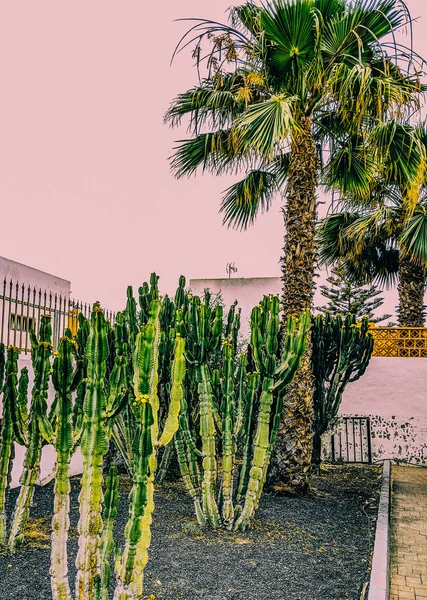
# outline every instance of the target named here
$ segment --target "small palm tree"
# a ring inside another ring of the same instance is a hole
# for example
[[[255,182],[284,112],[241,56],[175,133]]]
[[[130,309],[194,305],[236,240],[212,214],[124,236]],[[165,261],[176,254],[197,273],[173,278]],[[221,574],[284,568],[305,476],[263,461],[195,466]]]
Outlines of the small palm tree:
[[[369,180],[393,162],[388,150],[390,135],[400,139],[402,153],[396,157],[406,165],[402,172],[402,185],[409,186],[417,176],[422,158],[419,145],[401,121],[390,128],[389,119],[404,117],[406,109],[412,111],[421,88],[417,74],[410,71],[414,54],[393,42],[393,31],[410,21],[404,4],[393,0],[271,0],[261,6],[248,2],[231,10],[229,25],[199,18],[177,47],[177,52],[193,43],[200,81],[198,85],[180,95],[173,101],[165,119],[175,127],[187,116],[191,138],[178,142],[170,166],[177,177],[194,174],[199,167],[215,174],[243,171],[245,177],[226,190],[221,206],[225,224],[244,229],[254,222],[259,213],[269,209],[275,194],[285,196],[283,211],[285,224],[284,254],[281,260],[283,277],[282,307],[285,317],[311,307],[314,295],[316,194],[319,185],[339,186],[344,193],[368,194]],[[297,492],[307,488],[306,475],[311,465],[313,395],[309,345],[300,370],[285,398],[282,428],[277,440],[271,475],[281,487]],[[322,164],[320,150],[330,143],[330,157]],[[204,78],[199,73],[203,63],[207,69]],[[210,43],[210,51],[204,54],[204,42]]]
[[[388,286],[397,284],[399,293],[398,324],[403,327],[424,327],[425,322],[424,303],[424,295],[427,278],[427,190],[423,188],[421,197],[415,209],[408,219],[405,215],[406,210],[402,205],[401,197],[393,195],[390,189],[380,206],[376,200],[376,206],[333,214],[324,219],[319,229],[320,257],[321,263],[325,265],[339,264],[351,281],[358,283],[372,282]]]

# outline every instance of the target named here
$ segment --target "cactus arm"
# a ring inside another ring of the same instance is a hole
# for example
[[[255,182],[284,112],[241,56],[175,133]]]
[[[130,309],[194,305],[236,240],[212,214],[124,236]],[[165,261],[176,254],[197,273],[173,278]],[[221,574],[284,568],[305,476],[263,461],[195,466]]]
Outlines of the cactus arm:
[[[133,472],[133,460],[132,445],[128,438],[126,425],[123,420],[123,416],[119,415],[114,421],[111,431],[112,438],[124,462],[129,475],[132,476]]]
[[[249,474],[251,463],[251,452],[252,446],[251,431],[253,419],[252,418],[253,408],[258,391],[260,382],[260,377],[258,373],[251,373],[249,377],[248,387],[246,396],[245,415],[244,427],[243,452],[242,462],[241,466],[237,491],[236,502],[239,506],[243,501],[246,494],[249,479]],[[239,509],[239,515],[241,511],[241,506]]]
[[[168,471],[170,465],[174,450],[174,444],[170,442],[164,449],[162,453],[161,460],[156,472],[155,483],[158,484],[162,484],[164,481]]]
[[[301,314],[298,325],[298,331],[296,331],[296,325],[293,317],[289,317],[288,322],[288,330],[285,342],[285,351],[283,352],[281,361],[275,371],[275,377],[274,390],[280,392],[292,381],[295,374],[299,367],[307,345],[307,335],[311,322],[310,315],[307,311]]]
[[[179,424],[187,445],[192,452],[197,456],[202,457],[202,452],[197,448],[191,431],[189,422],[188,417],[188,406],[185,395],[185,388],[181,400],[181,409],[179,417]]]
[[[11,417],[13,429],[13,433],[14,441],[21,445],[25,446],[28,442],[27,437],[27,421],[28,417],[26,413],[27,407],[26,408],[28,388],[28,370],[25,366],[21,371],[19,379],[18,388],[17,401],[10,404]]]
[[[255,306],[252,311],[251,316],[251,344],[252,354],[255,365],[256,370],[262,377],[264,373],[264,360],[262,347],[263,341],[260,325],[261,320],[262,316],[260,306]]]
[[[153,422],[151,406],[145,398],[141,400],[143,404],[141,411],[141,430],[138,436],[138,450],[135,465],[132,490],[130,496],[129,516],[125,531],[125,547],[120,559],[120,563],[116,568],[118,581],[114,595],[114,600],[129,600],[141,597],[143,584],[141,563],[144,559],[138,551],[143,530],[143,518],[148,499],[149,457],[152,453],[153,447],[151,436],[151,429]],[[138,579],[134,578],[137,573]]]
[[[223,522],[227,528],[232,528],[234,517],[233,494],[233,473],[236,448],[235,439],[233,432],[234,394],[233,365],[234,351],[232,342],[224,342],[223,349],[223,392],[224,402],[223,419],[222,452],[222,481],[220,499],[220,507]]]
[[[212,407],[213,402],[212,397],[212,390],[208,368],[206,364],[202,364],[197,370],[197,377],[199,389],[200,407],[200,434],[202,441],[203,463],[204,478],[202,484],[203,511],[206,516],[208,523],[214,528],[219,527],[221,522],[219,513],[215,498],[216,469],[217,471],[216,459],[215,430]]]
[[[20,478],[21,488],[17,498],[13,515],[8,545],[11,551],[15,550],[15,546],[20,545],[23,541],[23,532],[28,516],[34,493],[34,486],[39,473],[42,447],[42,438],[36,417],[30,420],[28,431],[28,444],[25,455],[23,472]]]
[[[128,286],[127,291],[127,302],[125,312],[125,317],[129,330],[129,335],[131,344],[133,343],[138,333],[137,315],[136,308],[136,304],[135,300],[133,296],[133,290],[131,286]]]
[[[217,431],[219,435],[222,435],[222,430],[223,426],[221,417],[218,408],[222,395],[221,382],[220,371],[217,369],[213,369],[211,375],[212,399],[212,408],[215,426]]]
[[[117,467],[112,466],[109,471],[106,482],[106,488],[104,500],[103,522],[104,524],[101,538],[100,549],[101,579],[101,600],[108,600],[109,596],[108,592],[110,580],[110,557],[114,547],[113,529],[115,519],[117,512],[117,506],[119,498],[118,485],[118,474]]]
[[[14,550],[15,546],[23,542],[23,530],[27,521],[34,492],[34,486],[39,474],[43,440],[52,440],[52,430],[46,416],[47,408],[48,388],[51,371],[50,359],[52,350],[51,341],[51,315],[43,315],[41,319],[39,340],[36,346],[35,335],[33,339],[33,347],[32,354],[34,373],[34,383],[32,391],[32,398],[28,421],[28,439],[24,462],[24,468],[20,479],[21,487],[15,506],[9,539],[9,549]]]
[[[236,416],[234,426],[234,435],[236,438],[239,436],[242,429],[244,420],[246,381],[247,359],[247,353],[243,352],[239,358],[239,364],[237,378],[237,399]]]
[[[234,526],[235,529],[243,531],[247,526],[254,512],[262,484],[264,465],[267,463],[269,443],[269,435],[271,407],[273,402],[273,385],[274,381],[272,377],[264,377],[263,381],[258,418],[254,439],[253,455],[244,505],[241,513]]]
[[[190,473],[189,465],[186,459],[192,460],[191,452],[186,456],[183,437],[180,430],[178,429],[175,435],[174,441],[181,475],[185,486],[194,503],[196,517],[201,527],[206,526],[206,519],[201,506],[200,497],[200,491],[195,486]]]
[[[71,595],[68,577],[67,552],[67,545],[69,526],[70,493],[69,468],[69,462],[64,461],[56,465],[54,499],[54,515],[52,521],[51,550],[51,570],[50,568],[52,596],[53,600],[71,600]]]
[[[0,433],[0,546],[6,545],[7,538],[6,505],[9,491],[14,453],[13,432],[13,428],[11,406],[17,402],[17,388],[18,382],[17,377],[18,367],[17,363],[19,354],[16,348],[10,346],[7,351],[7,358],[5,368],[5,381],[3,389],[3,403],[2,426]]]
[[[171,398],[168,415],[165,424],[164,429],[159,441],[159,446],[165,446],[171,441],[178,427],[180,408],[184,394],[183,387],[183,382],[185,375],[185,361],[184,357],[185,341],[178,333],[175,342],[175,347],[174,358],[172,366],[172,375]]]
[[[81,481],[81,491],[79,497],[80,508],[78,552],[76,559],[77,576],[76,581],[76,600],[94,600],[96,591],[96,582],[100,577],[100,557],[99,550],[102,527],[101,508],[103,498],[102,487],[103,478],[102,471],[103,458],[108,448],[108,443],[105,426],[106,398],[104,388],[104,380],[106,373],[106,365],[108,350],[104,315],[96,303],[92,312],[90,333],[86,346],[87,362],[87,387],[83,405],[84,425],[81,442],[81,449],[83,456],[83,473]]]
[[[29,385],[28,368],[24,366],[21,370],[18,387],[18,397],[19,413],[20,413],[19,417],[22,424],[22,429],[25,430],[28,419],[28,389]]]
[[[149,319],[146,325],[137,336],[134,357],[134,387],[135,395],[134,410],[139,426],[139,445],[136,457],[128,521],[125,531],[125,545],[118,574],[118,582],[114,596],[115,600],[133,600],[143,595],[143,571],[148,559],[148,549],[151,539],[150,527],[154,508],[154,477],[157,464],[155,447],[157,443],[159,402],[157,393],[158,381],[158,355],[160,339],[160,326],[159,317],[161,306],[160,301],[152,300]]]
[[[52,379],[56,391],[55,402],[55,411],[56,433],[54,440],[54,444],[57,455],[55,469],[54,512],[52,520],[51,551],[51,586],[53,600],[71,600],[71,595],[68,577],[67,546],[69,526],[70,492],[70,471],[69,466],[73,450],[73,437],[72,424],[73,408],[72,393],[82,375],[79,365],[73,370],[72,356],[75,356],[74,343],[70,337],[63,337],[60,341],[57,354],[54,360]]]

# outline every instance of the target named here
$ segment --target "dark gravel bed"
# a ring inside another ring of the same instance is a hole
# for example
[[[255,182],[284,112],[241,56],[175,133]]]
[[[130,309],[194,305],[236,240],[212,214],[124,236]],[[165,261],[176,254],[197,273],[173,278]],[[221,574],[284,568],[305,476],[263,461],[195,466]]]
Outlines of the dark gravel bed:
[[[244,533],[217,531],[201,531],[195,520],[191,502],[180,483],[166,483],[157,490],[149,561],[145,573],[145,598],[152,600],[345,600],[357,600],[369,557],[368,514],[371,520],[371,538],[373,534],[381,480],[381,468],[377,466],[335,466],[325,468],[320,475],[311,478],[312,493],[304,498],[264,495],[252,529]],[[50,598],[50,523],[52,511],[53,486],[37,489],[25,546],[14,556],[0,555],[0,600],[42,600]],[[73,480],[69,561],[71,584],[74,585],[74,561],[77,545],[78,498],[79,480]],[[121,487],[120,503],[116,525],[117,539],[121,538],[127,516],[127,498],[130,483],[124,477]],[[375,499],[369,506],[364,506],[369,499]],[[12,502],[16,496],[16,490],[12,490]]]

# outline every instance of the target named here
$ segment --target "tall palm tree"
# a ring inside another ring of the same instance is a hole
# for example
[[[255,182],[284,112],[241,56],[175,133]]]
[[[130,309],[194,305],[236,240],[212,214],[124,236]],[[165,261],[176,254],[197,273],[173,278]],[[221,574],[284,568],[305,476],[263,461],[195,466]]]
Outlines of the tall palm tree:
[[[369,179],[390,162],[388,149],[389,119],[405,117],[405,110],[412,110],[421,88],[417,74],[412,71],[413,53],[393,41],[393,32],[410,20],[404,4],[394,0],[271,0],[261,6],[248,2],[231,10],[229,24],[223,24],[205,19],[194,19],[194,24],[178,45],[177,52],[194,43],[194,53],[199,74],[199,85],[177,96],[164,118],[174,127],[188,117],[191,137],[178,143],[171,161],[171,168],[177,177],[193,174],[200,167],[215,174],[244,171],[244,177],[225,191],[221,206],[225,224],[243,229],[254,222],[259,213],[269,209],[276,191],[286,199],[283,211],[285,224],[284,253],[281,260],[283,277],[282,305],[284,317],[311,308],[314,294],[316,193],[321,180],[321,149],[329,141],[332,155],[324,164],[324,184],[341,186],[344,193],[367,191]],[[282,488],[301,491],[307,487],[306,476],[311,464],[312,380],[309,346],[300,370],[285,399],[282,428],[277,440],[271,475]],[[407,162],[402,184],[407,185],[417,176],[421,160],[420,148],[402,124],[396,123],[396,135],[401,139]],[[207,69],[203,78],[200,74],[203,64]]]

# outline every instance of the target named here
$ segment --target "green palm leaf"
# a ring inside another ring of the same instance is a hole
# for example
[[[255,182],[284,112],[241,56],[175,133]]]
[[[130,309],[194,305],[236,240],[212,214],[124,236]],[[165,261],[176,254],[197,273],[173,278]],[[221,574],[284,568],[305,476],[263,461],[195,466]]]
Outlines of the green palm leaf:
[[[427,206],[425,204],[418,207],[404,228],[399,239],[404,253],[408,254],[419,264],[427,265]]]
[[[247,110],[236,120],[236,125],[240,132],[240,137],[239,144],[245,154],[250,151],[258,153],[267,158],[272,158],[289,138],[290,134],[297,128],[294,118],[294,112],[295,98],[283,94],[279,96],[273,96],[267,101],[249,106]]]
[[[234,130],[220,130],[220,131],[200,134],[193,138],[179,141],[179,145],[174,148],[175,153],[171,159],[171,168],[176,177],[191,176],[200,167],[205,171],[209,171],[215,174],[219,174],[228,171],[232,171],[248,164],[250,157],[243,154],[243,148],[238,145],[238,133]]]
[[[275,174],[267,171],[259,170],[253,170],[248,173],[245,178],[229,187],[226,191],[222,201],[220,211],[224,213],[223,223],[230,227],[243,230],[253,223],[260,212],[264,212],[268,211],[271,205],[272,198],[277,189],[277,180]]]
[[[267,67],[272,77],[280,84],[285,82],[289,83],[290,77],[297,81],[298,74],[309,66],[315,57],[316,33],[313,5],[313,0],[301,0],[297,2],[288,2],[281,0],[266,5],[266,10],[262,11],[261,22],[267,43],[266,55],[265,59]]]
[[[425,151],[415,128],[408,125],[399,123],[395,121],[390,121],[386,123],[379,123],[372,132],[370,141],[375,147],[380,155],[382,155],[383,171],[386,180],[390,181],[406,189],[410,187],[417,179],[425,159]]]

